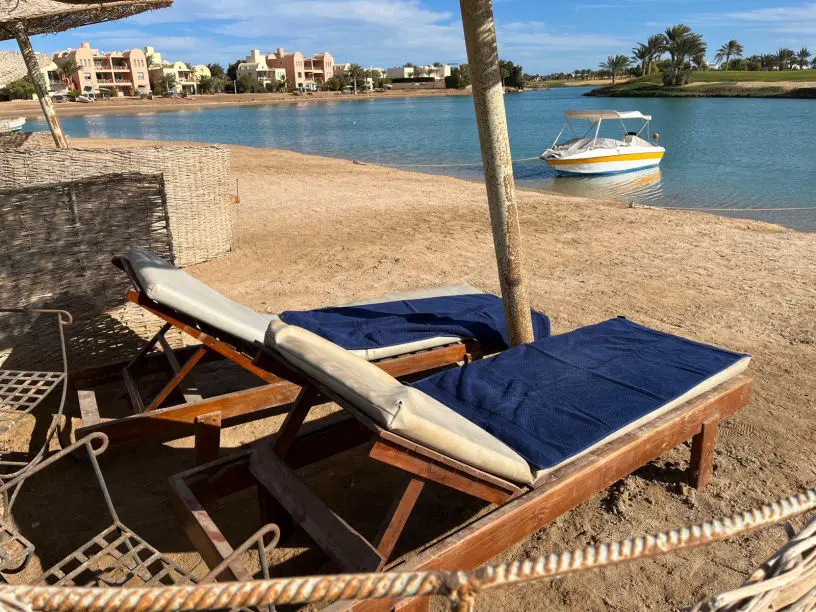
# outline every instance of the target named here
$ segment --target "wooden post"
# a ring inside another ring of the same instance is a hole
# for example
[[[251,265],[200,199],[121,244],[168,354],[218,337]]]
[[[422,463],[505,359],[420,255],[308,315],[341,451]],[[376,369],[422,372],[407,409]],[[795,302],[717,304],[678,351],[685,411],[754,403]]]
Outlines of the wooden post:
[[[216,412],[195,417],[194,425],[195,447],[195,464],[198,466],[214,461],[218,458],[220,447],[220,439],[222,419],[222,412]]]
[[[512,164],[504,102],[503,84],[500,69],[495,27],[491,0],[460,0],[460,4],[472,86],[472,92],[477,120],[497,264],[511,346],[534,341],[529,302],[524,281],[522,249]]]
[[[719,417],[712,417],[702,423],[701,431],[692,438],[691,455],[689,473],[690,484],[697,489],[705,488],[709,484],[713,471],[716,441],[718,432]]]
[[[49,126],[56,144],[57,148],[67,148],[68,144],[58,119],[43,75],[24,26],[21,22],[15,22],[12,27],[31,79],[35,88],[45,119]]]

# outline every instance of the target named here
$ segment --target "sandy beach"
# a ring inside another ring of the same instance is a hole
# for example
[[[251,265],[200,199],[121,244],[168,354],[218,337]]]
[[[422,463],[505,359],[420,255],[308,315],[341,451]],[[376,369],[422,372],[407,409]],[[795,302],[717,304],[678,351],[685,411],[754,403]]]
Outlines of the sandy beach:
[[[157,97],[152,100],[131,98],[116,98],[97,101],[91,104],[72,102],[56,103],[58,116],[78,116],[108,114],[131,114],[149,112],[165,112],[219,107],[244,106],[260,106],[270,104],[300,103],[338,101],[358,101],[376,98],[394,98],[461,95],[467,96],[471,95],[470,90],[441,89],[439,90],[398,90],[350,95],[337,92],[317,92],[301,95],[285,93],[239,94],[225,94],[203,95],[186,98],[169,98]],[[42,118],[42,111],[37,101],[23,100],[0,102],[0,118],[14,118],[22,116],[37,119]]]
[[[689,447],[673,450],[510,549],[497,560],[519,559],[692,523],[747,509],[816,483],[812,449],[816,438],[816,234],[799,233],[759,222],[723,218],[699,213],[625,207],[621,204],[531,192],[518,193],[529,292],[534,307],[550,316],[555,334],[620,315],[661,330],[751,354],[755,390],[753,404],[721,425],[713,482],[699,493],[684,484]],[[187,271],[228,296],[264,313],[323,306],[400,290],[459,283],[499,292],[484,184],[281,151],[232,146],[232,162],[242,199],[238,209],[238,240],[235,252]],[[775,528],[710,548],[496,592],[477,598],[478,609],[528,610],[673,609],[737,586],[787,539],[782,528]],[[178,524],[167,498],[166,477],[192,465],[192,443],[190,439],[167,444],[141,444],[104,455],[101,462],[122,518],[134,530],[185,567],[203,573],[203,565]],[[352,450],[304,472],[336,510],[364,534],[372,535],[400,481],[398,474]],[[481,505],[461,495],[435,487],[425,491],[398,549],[403,552],[479,512]],[[65,499],[59,492],[72,483],[84,492],[92,486],[78,465],[68,465],[59,482],[46,483],[38,508],[60,503],[63,511],[28,527],[42,545],[43,565],[71,550],[62,520],[77,505],[79,514],[91,512],[85,499]],[[257,520],[252,497],[251,502],[222,508],[218,514],[233,545],[252,532]],[[224,430],[222,447],[234,448],[277,430],[280,417]],[[306,555],[287,564],[287,571],[316,572],[314,557]],[[112,146],[123,141],[73,139],[78,146]],[[286,554],[300,552],[296,543]]]

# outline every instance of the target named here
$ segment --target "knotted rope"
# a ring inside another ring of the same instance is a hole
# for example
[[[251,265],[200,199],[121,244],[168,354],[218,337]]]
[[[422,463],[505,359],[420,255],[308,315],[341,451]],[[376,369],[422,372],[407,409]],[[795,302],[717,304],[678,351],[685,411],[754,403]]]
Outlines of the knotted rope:
[[[40,610],[55,611],[94,611],[111,610],[134,611],[176,611],[270,605],[299,604],[339,600],[396,599],[435,595],[447,597],[458,610],[471,610],[476,594],[505,586],[600,568],[697,547],[728,539],[787,520],[797,515],[816,509],[816,489],[810,489],[799,494],[744,512],[692,526],[580,549],[572,552],[548,554],[537,558],[484,567],[473,571],[428,571],[333,575],[178,586],[123,588],[56,587],[20,585],[0,587],[0,596]],[[805,538],[811,538],[816,522],[787,547],[788,555],[799,554]],[[803,571],[813,569],[814,555],[811,551]],[[788,559],[782,551],[778,567],[785,567]]]

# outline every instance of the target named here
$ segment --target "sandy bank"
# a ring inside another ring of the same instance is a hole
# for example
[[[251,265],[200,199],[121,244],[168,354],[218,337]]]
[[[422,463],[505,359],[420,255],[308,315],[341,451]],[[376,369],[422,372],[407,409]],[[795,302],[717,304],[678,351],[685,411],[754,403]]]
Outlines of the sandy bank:
[[[698,213],[625,208],[620,204],[521,191],[519,199],[529,292],[535,307],[551,316],[556,334],[621,314],[655,328],[752,354],[756,391],[752,405],[722,425],[715,476],[709,488],[696,494],[683,484],[688,448],[674,450],[551,524],[502,556],[502,560],[521,558],[699,521],[789,494],[816,481],[812,457],[816,387],[816,236],[761,223],[722,218]],[[237,251],[189,271],[234,299],[265,312],[325,305],[398,290],[465,282],[487,291],[499,291],[483,184],[274,150],[233,147],[233,165],[241,190]],[[708,549],[480,596],[479,609],[535,610],[568,608],[573,610],[675,608],[737,585],[786,539],[779,528]],[[167,499],[165,477],[191,465],[190,441],[163,446],[143,445],[104,457],[103,466],[125,522],[188,569],[200,561],[175,520]],[[365,461],[362,453],[350,452],[309,471],[310,480],[329,494],[338,512],[368,536],[384,514],[400,481],[395,472]],[[419,516],[409,524],[404,547],[422,540],[453,515],[459,520],[480,508],[462,496],[434,489],[422,493]],[[280,418],[227,429],[222,444],[232,448],[275,430]],[[254,505],[245,503],[244,515],[221,515],[239,528],[226,534],[236,542],[254,529]],[[75,139],[75,145],[107,146],[117,141]],[[59,552],[62,540],[54,534],[50,555]],[[40,528],[58,530],[57,517]]]
[[[335,92],[316,92],[307,95],[279,94],[268,93],[260,94],[222,94],[197,96],[190,98],[161,98],[157,97],[151,100],[113,98],[109,100],[101,100],[91,104],[72,102],[56,103],[58,116],[77,116],[107,114],[124,114],[150,112],[163,112],[232,106],[257,106],[269,104],[339,101],[356,101],[379,98],[427,97],[431,96],[470,95],[470,90],[445,90],[411,90],[389,91],[378,93],[362,93],[355,95],[342,94]],[[0,102],[0,118],[24,116],[34,118],[39,118],[43,115],[38,102],[15,100],[7,102]]]

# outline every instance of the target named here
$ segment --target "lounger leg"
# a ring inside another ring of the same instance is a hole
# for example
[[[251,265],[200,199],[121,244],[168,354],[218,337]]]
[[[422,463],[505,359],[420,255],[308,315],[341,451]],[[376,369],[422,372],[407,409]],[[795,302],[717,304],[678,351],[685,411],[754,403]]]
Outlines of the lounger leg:
[[[409,481],[401,496],[396,499],[384,522],[378,535],[374,541],[378,551],[382,555],[383,560],[378,570],[387,562],[406,523],[424,486],[424,481],[413,477]]]
[[[708,485],[712,476],[719,419],[712,418],[703,422],[701,431],[692,438],[691,455],[689,472],[690,484],[697,489],[702,489]]]
[[[283,459],[294,441],[301,426],[319,394],[318,390],[310,385],[302,388],[293,406],[280,429],[275,444],[274,450],[276,455]]]
[[[222,416],[222,412],[216,412],[197,416],[194,423],[195,449],[195,465],[199,466],[217,459],[219,454]]]
[[[152,401],[145,411],[152,411],[160,407],[161,405],[170,394],[186,377],[207,353],[209,348],[203,346],[195,352],[175,374],[172,378]]]

